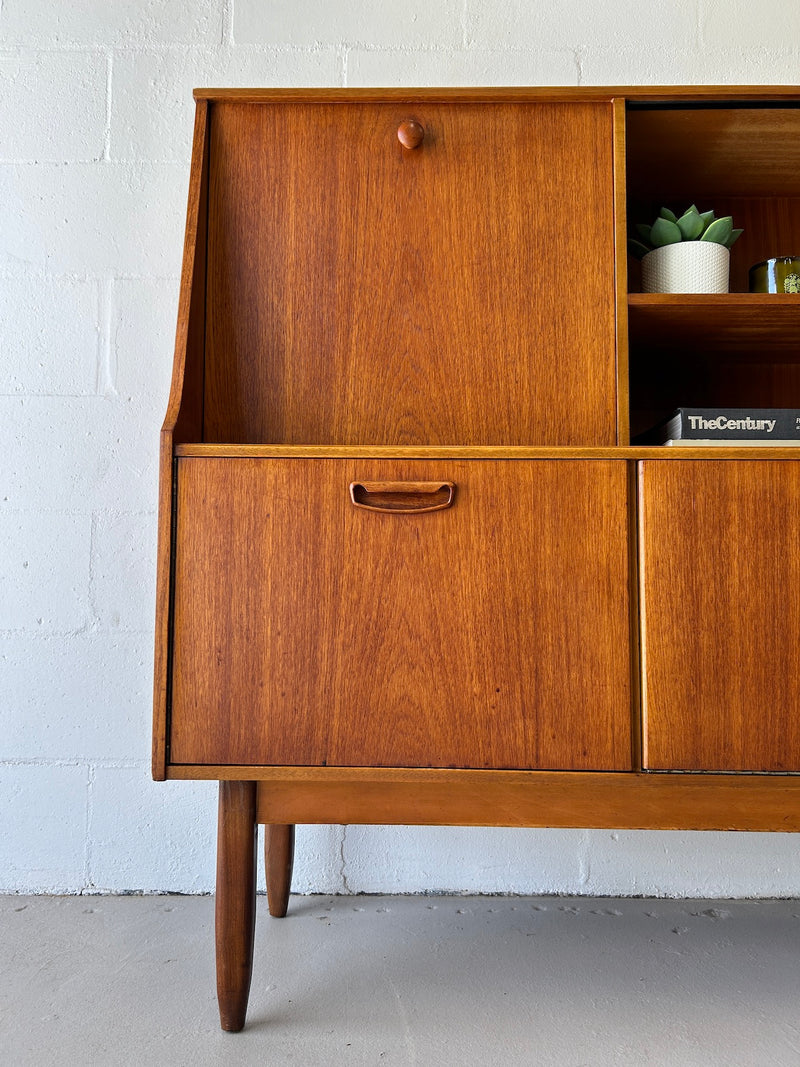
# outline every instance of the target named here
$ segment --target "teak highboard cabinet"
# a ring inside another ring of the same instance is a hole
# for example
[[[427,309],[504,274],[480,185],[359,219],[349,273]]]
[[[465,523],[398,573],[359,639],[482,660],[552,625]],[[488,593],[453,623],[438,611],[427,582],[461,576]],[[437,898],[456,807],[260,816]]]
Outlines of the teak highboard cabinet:
[[[661,89],[198,90],[174,376],[161,443],[154,777],[220,780],[217,901],[218,989],[222,1027],[235,1031],[244,1025],[252,961],[256,823],[267,824],[267,881],[271,914],[286,913],[296,822],[773,830],[800,830],[800,465],[793,449],[631,447],[632,438],[680,405],[800,407],[800,299],[746,294],[748,266],[800,250],[800,88],[665,88]],[[642,295],[625,249],[628,224],[692,202],[732,215],[745,234],[733,249],[731,294],[723,296]]]

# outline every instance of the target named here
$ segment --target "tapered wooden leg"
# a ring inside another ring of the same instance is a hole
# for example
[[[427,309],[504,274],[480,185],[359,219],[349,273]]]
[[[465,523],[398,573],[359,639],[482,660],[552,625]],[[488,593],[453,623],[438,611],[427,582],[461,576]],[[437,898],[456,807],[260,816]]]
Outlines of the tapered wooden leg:
[[[265,848],[266,878],[269,912],[273,917],[284,917],[287,912],[291,883],[294,853],[295,827],[291,824],[268,824],[265,828]]]
[[[256,782],[222,781],[220,785],[219,806],[216,899],[216,947],[217,989],[221,1027],[227,1031],[240,1031],[244,1025],[251,979],[255,925],[257,824],[256,819]]]

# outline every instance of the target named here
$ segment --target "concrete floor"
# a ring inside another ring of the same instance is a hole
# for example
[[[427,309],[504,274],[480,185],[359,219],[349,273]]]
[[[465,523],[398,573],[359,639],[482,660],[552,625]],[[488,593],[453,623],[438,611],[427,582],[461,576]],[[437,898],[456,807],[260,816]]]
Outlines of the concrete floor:
[[[264,898],[259,898],[255,969],[246,1030],[228,1035],[218,1030],[213,972],[213,898],[163,897],[0,897],[0,1063],[10,1067],[62,1065],[239,1065],[473,1067],[643,1067],[798,1067],[800,1063],[800,901],[738,902],[482,897],[293,897],[286,920],[269,919]]]

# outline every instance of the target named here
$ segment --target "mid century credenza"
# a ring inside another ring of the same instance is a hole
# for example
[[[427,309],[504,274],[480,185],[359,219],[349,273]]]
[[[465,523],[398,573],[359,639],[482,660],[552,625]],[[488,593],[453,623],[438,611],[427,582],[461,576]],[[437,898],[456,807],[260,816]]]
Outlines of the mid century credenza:
[[[273,916],[286,913],[296,823],[347,823],[770,830],[800,830],[800,465],[792,448],[638,447],[630,441],[678,406],[800,407],[800,297],[748,294],[747,269],[758,260],[800,252],[800,88],[675,87],[550,89],[198,90],[172,390],[161,442],[153,774],[157,779],[219,779],[217,922],[218,995],[223,1029],[244,1026],[253,955],[256,824],[266,823],[268,903]],[[625,244],[631,223],[692,203],[733,217],[745,232],[732,251],[729,295],[643,295]]]

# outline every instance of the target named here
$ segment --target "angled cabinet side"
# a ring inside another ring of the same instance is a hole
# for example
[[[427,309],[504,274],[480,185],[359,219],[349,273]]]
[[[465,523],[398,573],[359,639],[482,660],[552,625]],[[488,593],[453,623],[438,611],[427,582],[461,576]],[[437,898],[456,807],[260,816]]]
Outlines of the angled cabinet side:
[[[160,438],[155,649],[152,773],[155,780],[164,780],[166,776],[170,617],[173,513],[173,444],[202,440],[202,403],[205,321],[206,256],[208,201],[208,156],[209,102],[199,99],[196,108],[185,236],[172,379],[167,410]]]

